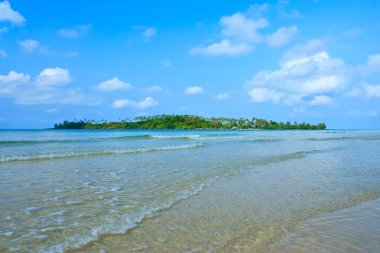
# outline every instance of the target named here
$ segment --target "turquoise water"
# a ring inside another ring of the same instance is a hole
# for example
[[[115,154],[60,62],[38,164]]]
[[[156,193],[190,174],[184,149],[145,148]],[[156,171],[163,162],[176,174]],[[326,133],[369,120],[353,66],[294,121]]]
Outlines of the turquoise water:
[[[265,250],[273,243],[279,241],[301,221],[354,206],[380,197],[380,131],[142,131],[0,130],[0,252],[62,252],[67,250],[115,252],[133,250],[157,252],[182,252],[194,250],[214,252]]]

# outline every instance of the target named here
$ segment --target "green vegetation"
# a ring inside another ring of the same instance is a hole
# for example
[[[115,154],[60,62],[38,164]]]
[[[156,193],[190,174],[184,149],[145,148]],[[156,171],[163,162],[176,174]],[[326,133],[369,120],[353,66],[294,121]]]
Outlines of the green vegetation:
[[[326,129],[326,125],[323,123],[312,125],[304,122],[300,124],[296,122],[292,123],[288,122],[284,123],[280,122],[280,123],[270,120],[268,121],[264,119],[254,118],[250,119],[242,118],[237,119],[233,118],[226,118],[222,117],[218,118],[207,118],[191,115],[160,115],[156,116],[148,116],[138,117],[133,120],[122,120],[118,122],[107,122],[103,120],[98,122],[91,120],[86,120],[64,121],[63,123],[55,124],[53,129],[265,129],[282,130],[293,129],[316,130]]]

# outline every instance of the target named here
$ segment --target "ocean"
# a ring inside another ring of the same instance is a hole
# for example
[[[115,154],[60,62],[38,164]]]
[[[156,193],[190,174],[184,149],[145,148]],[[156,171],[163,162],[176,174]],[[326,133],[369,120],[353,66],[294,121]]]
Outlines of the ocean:
[[[0,130],[0,252],[311,252],[380,252],[380,131],[372,130],[279,131],[171,130]]]

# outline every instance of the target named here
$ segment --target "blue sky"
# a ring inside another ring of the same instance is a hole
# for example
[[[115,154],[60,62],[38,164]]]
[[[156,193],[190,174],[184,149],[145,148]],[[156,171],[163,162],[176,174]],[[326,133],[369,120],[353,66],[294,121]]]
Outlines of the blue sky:
[[[10,0],[0,2],[0,128],[46,128],[64,120],[80,119],[115,120],[145,115],[168,114],[195,114],[204,116],[259,117],[278,121],[325,122],[329,128],[380,128],[380,1],[285,1],[233,1],[229,0],[207,1],[83,1],[41,1]]]

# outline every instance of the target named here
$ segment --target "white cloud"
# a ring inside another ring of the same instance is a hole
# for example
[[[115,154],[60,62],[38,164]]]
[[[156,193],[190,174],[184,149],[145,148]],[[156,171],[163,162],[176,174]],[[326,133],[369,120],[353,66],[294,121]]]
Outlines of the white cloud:
[[[8,21],[12,23],[13,24],[20,25],[24,23],[26,21],[24,17],[18,12],[12,9],[10,3],[6,0],[5,1],[0,3],[0,21]]]
[[[170,67],[171,67],[172,64],[170,60],[166,59],[167,60],[162,60],[160,61],[160,65],[167,68]]]
[[[368,99],[373,98],[379,97],[380,99],[380,85],[371,85],[367,83],[364,82],[358,87],[353,88],[348,94],[348,96],[355,97],[360,97]]]
[[[86,33],[91,29],[92,25],[93,24],[87,24],[83,25],[77,26],[76,27],[69,29],[62,29],[58,30],[59,35],[64,38],[72,39],[77,38]]]
[[[255,20],[248,18],[244,14],[240,13],[236,13],[230,16],[225,16],[221,18],[220,23],[222,25],[222,29],[221,33],[226,37],[230,37],[235,39],[238,41],[250,42],[257,43],[262,41],[262,35],[257,32],[260,29],[264,28],[268,26],[268,21],[262,18]]]
[[[283,95],[283,93],[275,90],[270,90],[266,88],[254,88],[248,91],[248,95],[251,97],[251,101],[254,102],[258,103],[267,102],[271,102],[275,103],[279,102],[279,101]]]
[[[203,87],[197,86],[190,86],[192,87],[187,87],[184,91],[184,93],[189,95],[198,94],[204,93],[204,91]]]
[[[93,106],[98,105],[102,102],[98,99],[90,96],[82,92],[81,88],[71,87],[50,87],[32,86],[28,89],[23,91],[19,90],[15,97],[15,103],[25,105],[50,104],[78,105],[82,105]]]
[[[40,86],[60,86],[65,85],[71,82],[71,78],[68,69],[64,69],[57,67],[55,68],[47,68],[42,71],[41,72],[37,77],[36,80],[36,84]]]
[[[227,92],[223,92],[225,93],[220,93],[215,96],[214,99],[219,100],[224,100],[230,98],[230,94]]]
[[[276,31],[270,35],[267,36],[267,42],[269,46],[274,47],[280,47],[288,43],[291,39],[295,37],[298,32],[298,28],[294,25],[293,26],[287,27],[281,27]]]
[[[290,105],[298,103],[306,102],[308,96],[314,96],[314,101],[309,103],[312,105],[321,104],[331,104],[326,95],[342,90],[347,81],[347,76],[346,71],[347,67],[341,59],[330,57],[327,52],[323,51],[310,55],[302,55],[298,58],[294,55],[286,61],[280,62],[280,69],[273,71],[263,71],[256,73],[252,79],[246,82],[246,86],[248,93],[251,97],[253,102],[278,102],[281,100],[286,104]]]
[[[18,73],[14,71],[10,71],[7,75],[0,75],[0,96],[10,97],[17,104],[29,105],[44,104],[55,104],[96,105],[100,103],[100,100],[83,93],[80,88],[69,86],[61,86],[71,80],[66,77],[69,76],[68,71],[60,68],[45,68],[37,77],[35,82],[31,82],[29,75],[22,73]]]
[[[3,50],[0,50],[0,58],[6,58],[7,57],[7,53]]]
[[[229,39],[225,39],[220,42],[211,44],[211,45],[203,47],[196,47],[191,49],[190,53],[193,55],[197,55],[197,54],[201,55],[218,56],[224,55],[229,56],[236,56],[252,51],[253,49],[250,45],[243,43],[235,43],[237,44],[232,43]]]
[[[224,55],[231,56],[235,56],[251,52],[257,44],[265,44],[272,47],[279,47],[288,43],[297,34],[298,29],[295,25],[288,27],[281,27],[271,34],[266,35],[260,32],[260,30],[269,26],[269,22],[264,18],[259,18],[255,19],[244,13],[239,12],[229,16],[223,16],[220,20],[222,38],[219,42],[215,42],[205,46],[197,46],[190,49],[190,54],[197,55],[205,55],[220,56]],[[267,5],[259,6],[255,5],[247,12],[249,13],[256,9],[258,13],[262,13],[267,7]]]
[[[305,44],[298,45],[287,51],[283,56],[283,61],[288,61],[294,59],[300,58],[316,54],[316,53],[325,51],[325,42],[322,40],[318,39],[315,39],[311,40]]]
[[[374,55],[369,55],[368,58],[367,63],[363,65],[360,65],[358,68],[359,73],[363,75],[368,75],[380,72],[380,54],[372,54]]]
[[[344,79],[343,76],[335,75],[327,75],[329,76],[325,76],[317,77],[313,79],[305,81],[301,90],[303,92],[306,94],[313,94],[328,93],[336,90],[344,83]]]
[[[315,96],[309,103],[309,104],[314,106],[321,105],[329,105],[333,104],[333,101],[331,97],[323,95],[319,96]]]
[[[96,87],[98,90],[106,92],[121,90],[128,90],[134,87],[129,83],[125,82],[121,80],[117,77],[113,77],[112,79],[102,82],[98,85]]]
[[[10,71],[7,75],[0,75],[0,95],[5,95],[14,93],[20,86],[29,82],[30,78],[30,76],[23,73],[18,73],[14,71]]]
[[[367,85],[363,85],[363,90],[364,88],[365,94],[369,97],[380,97],[380,85],[373,85],[365,84]]]
[[[32,39],[25,39],[27,40],[19,41],[18,42],[18,43],[22,50],[27,53],[32,53],[36,51],[40,48],[41,48],[41,45],[39,41]]]
[[[155,106],[159,104],[159,102],[155,100],[151,97],[147,97],[143,100],[139,101],[135,101],[127,99],[117,100],[113,102],[112,106],[113,108],[117,108],[130,107],[138,109],[145,109],[150,107]]]

